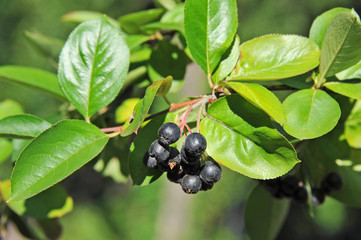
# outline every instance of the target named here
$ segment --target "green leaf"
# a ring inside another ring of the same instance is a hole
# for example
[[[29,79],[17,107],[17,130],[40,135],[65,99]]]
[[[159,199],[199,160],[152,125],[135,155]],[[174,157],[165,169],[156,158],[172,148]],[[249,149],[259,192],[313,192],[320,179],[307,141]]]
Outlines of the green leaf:
[[[64,45],[64,41],[59,39],[43,35],[38,33],[27,31],[25,31],[24,35],[28,41],[34,48],[36,50],[50,62],[55,67],[57,67],[58,63],[57,65],[58,60],[61,50]]]
[[[57,77],[55,74],[42,70],[36,68],[17,66],[0,66],[0,81],[6,81],[11,83],[15,83],[19,84],[36,89],[36,90],[40,90],[53,95],[61,99],[65,99],[64,95],[59,86]]]
[[[7,203],[9,208],[13,211],[20,216],[28,216],[33,217],[38,219],[47,218],[59,218],[72,211],[73,207],[73,199],[69,196],[67,194],[65,190],[61,185],[57,184],[43,192],[38,195],[26,200],[15,201],[11,201]],[[10,198],[11,194],[11,185],[10,181],[4,181],[0,183],[0,191],[2,200],[5,202]]]
[[[149,10],[140,11],[133,13],[127,14],[125,15],[120,17],[119,20],[122,29],[126,32],[130,34],[138,34],[142,32],[140,27],[148,23],[154,22],[160,19],[163,13],[164,13],[164,9],[151,9]]]
[[[140,100],[139,98],[129,98],[125,100],[124,100],[119,107],[118,106],[115,112],[115,122],[118,123],[123,123],[127,121],[133,112],[134,108],[136,105]]]
[[[272,80],[286,78],[302,74],[318,66],[319,62],[319,56],[320,52],[316,43],[308,38],[296,35],[289,35],[273,34],[271,35],[267,35],[250,40],[244,43],[240,47],[241,57],[230,77],[231,80]]]
[[[119,30],[115,28],[103,18],[102,19],[94,20],[82,23],[71,33],[60,55],[58,76],[61,87],[67,97],[87,120],[100,109],[112,102],[119,92],[125,79],[129,64],[129,50]]]
[[[98,12],[94,11],[72,11],[62,16],[61,19],[63,22],[67,22],[80,23],[92,20],[99,19],[103,17],[105,17],[109,23],[118,28],[120,27],[120,25],[118,21],[108,16],[107,16],[103,13]]]
[[[14,164],[16,161],[19,157],[21,153],[31,141],[33,139],[13,139],[12,142],[13,147],[13,151],[11,156],[11,160]]]
[[[164,8],[169,10],[175,8],[177,5],[177,1],[175,0],[155,0],[155,4],[158,6],[159,5]]]
[[[31,115],[25,114],[20,115],[16,115],[7,117],[0,120],[0,137],[13,138],[33,138],[40,134],[43,131],[50,127],[51,125],[50,123],[38,117]]]
[[[348,117],[345,123],[345,130],[344,134],[347,141],[350,146],[356,148],[361,148],[361,100],[357,101],[353,108],[351,113]]]
[[[351,9],[343,8],[334,8],[332,9],[327,11],[323,13],[314,20],[310,29],[309,38],[315,41],[318,45],[321,48],[327,29],[328,28],[330,23],[336,15],[337,15],[341,12],[351,12]]]
[[[332,82],[328,82],[324,84],[325,87],[339,94],[352,98],[356,99],[361,100],[361,83],[348,83]]]
[[[246,231],[251,240],[271,240],[276,238],[284,223],[287,217],[290,205],[290,200],[286,199],[277,199],[273,197],[259,184],[251,193],[247,201],[245,209],[245,225]]]
[[[217,84],[222,80],[226,78],[229,75],[236,65],[240,55],[240,40],[238,36],[236,35],[234,39],[232,44],[222,58],[221,62],[212,76],[213,81]]]
[[[253,83],[228,82],[227,82],[226,85],[230,87],[248,101],[265,112],[270,116],[277,122],[282,125],[286,121],[286,117],[285,112],[281,103],[277,97],[270,91],[266,88],[259,84]]]
[[[157,169],[153,169],[149,168],[144,165],[143,160],[144,154],[148,151],[149,147],[154,140],[158,138],[157,130],[165,121],[166,123],[165,115],[153,119],[142,128],[137,135],[132,145],[129,156],[129,169],[132,180],[134,185],[140,185],[142,186],[147,185],[153,182],[157,179],[162,175],[161,171]]]
[[[6,160],[10,157],[13,151],[13,146],[11,142],[5,139],[0,138],[0,163],[1,163]]]
[[[180,50],[177,46],[173,45],[167,41],[160,41],[158,45],[154,48],[150,58],[147,66],[149,78],[154,82],[155,81],[165,78],[170,75],[174,78],[172,84],[174,84],[173,88],[170,92],[176,92],[183,85],[183,81],[185,76],[186,69],[188,61],[188,58],[184,52]]]
[[[142,44],[147,41],[150,40],[150,37],[145,35],[127,35],[125,39],[130,51],[134,50],[135,49]]]
[[[314,82],[312,78],[309,73],[305,73],[307,74],[304,74],[285,79],[279,80],[282,84],[284,84],[293,88],[299,89],[303,89],[312,88],[312,87],[314,84]]]
[[[52,127],[43,132],[30,143],[21,154],[17,161],[12,174],[11,183],[12,193],[11,200],[20,200],[28,198],[48,188],[68,176],[99,154],[106,144],[108,140],[108,136],[102,132],[95,126],[80,120],[64,120],[56,124]]]
[[[177,6],[166,12],[165,13],[160,20],[161,23],[175,23],[181,25],[184,29],[184,4],[182,3],[180,4],[177,5]]]
[[[352,66],[361,60],[361,25],[357,17],[350,13],[346,12],[341,12],[335,17],[334,17],[329,26],[325,35],[321,51],[320,70],[319,82],[322,82],[325,77],[329,77]]]
[[[322,136],[333,129],[336,125],[341,115],[341,111],[337,102],[325,92],[321,90],[311,89],[305,89],[296,92],[287,97],[283,103],[286,114],[287,121],[284,125],[284,129],[286,132],[294,137],[301,139],[310,139]]]
[[[237,5],[236,0],[187,0],[185,4],[185,20],[185,33],[189,49],[194,59],[209,76],[210,76],[219,63],[223,54],[225,53],[232,42],[237,29],[238,18],[237,17]]]
[[[144,62],[149,60],[152,52],[152,49],[150,47],[146,46],[142,46],[141,48],[136,50],[131,53],[130,60],[131,63],[135,63]]]
[[[162,85],[173,79],[170,76],[166,78],[155,82],[146,89],[145,95],[137,104],[134,109],[132,117],[123,125],[121,132],[121,136],[127,136],[137,131],[143,122],[151,106],[154,99]]]
[[[347,69],[336,74],[336,77],[340,80],[357,79],[361,79],[361,61]]]
[[[5,99],[4,101],[0,102],[0,119],[2,119],[6,117],[15,115],[20,114],[21,114],[24,112],[22,106],[17,102],[10,99]]]
[[[233,95],[228,97],[219,99],[210,106],[208,110],[207,117],[202,120],[200,130],[207,140],[207,153],[218,162],[235,171],[252,178],[263,179],[275,178],[284,174],[291,170],[298,161],[294,148],[273,126],[268,116],[262,111],[252,105],[239,96]]]
[[[150,23],[143,26],[141,28],[142,31],[147,33],[148,34],[152,34],[156,32],[156,31],[173,30],[177,31],[184,32],[184,26],[181,25],[177,23],[171,23],[157,22],[153,22],[155,23]]]

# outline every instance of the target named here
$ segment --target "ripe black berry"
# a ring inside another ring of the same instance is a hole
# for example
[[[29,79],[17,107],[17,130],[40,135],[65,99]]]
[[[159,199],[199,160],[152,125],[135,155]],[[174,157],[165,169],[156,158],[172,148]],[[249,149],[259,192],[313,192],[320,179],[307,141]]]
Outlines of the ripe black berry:
[[[214,184],[212,183],[213,184],[208,184],[202,181],[202,184],[201,191],[206,191],[212,189],[212,188]]]
[[[168,180],[175,183],[179,183],[179,185],[182,181],[182,177],[183,178],[185,174],[182,172],[167,172],[167,176]]]
[[[164,124],[159,128],[158,133],[160,143],[161,143],[164,145],[168,145],[176,142],[180,137],[181,133],[180,129],[176,124],[172,122],[169,122]]]
[[[283,178],[281,182],[281,190],[282,192],[285,196],[289,197],[293,196],[296,191],[297,190],[299,186],[298,187],[299,179],[295,176],[287,176]]]
[[[183,162],[181,162],[181,167],[183,172],[187,174],[194,175],[198,175],[200,172],[201,168],[201,164],[199,160],[198,161],[190,163],[191,164],[187,164]]]
[[[325,193],[328,194],[329,194],[334,191],[341,189],[343,185],[343,181],[341,176],[337,173],[336,172],[332,172],[327,174],[321,183],[321,186]]]
[[[207,161],[202,167],[202,168],[199,175],[202,181],[208,184],[212,184],[219,181],[221,177],[222,174],[220,166],[216,163],[211,161]]]
[[[312,198],[311,196],[312,204],[314,205],[318,205],[322,204],[325,200],[325,193],[322,189],[318,188],[312,188]]]
[[[206,149],[207,145],[206,140],[202,134],[198,133],[193,133],[189,135],[188,135],[185,141],[184,148],[185,156],[190,157],[201,157],[201,156]]]
[[[143,161],[144,165],[148,167],[153,169],[156,168],[157,168],[157,163],[158,163],[156,159],[155,158],[150,156],[148,152],[146,152],[143,158]]]
[[[199,176],[195,175],[190,175],[186,174],[182,179],[181,184],[183,191],[187,193],[188,194],[194,194],[201,190],[202,184],[202,182]]]
[[[148,152],[149,152],[149,155],[156,158],[158,162],[162,162],[167,160],[168,159],[170,155],[170,151],[169,147],[161,145],[156,139],[151,145]]]
[[[172,169],[180,165],[181,161],[181,156],[179,152],[176,148],[172,147],[170,147],[170,155],[169,159],[168,164],[170,168],[171,169]]]
[[[294,196],[292,196],[294,200],[301,203],[305,203],[306,202],[308,198],[308,194],[307,190],[303,185],[302,187],[298,187],[294,194],[292,195]]]
[[[260,182],[265,188],[267,190],[271,193],[271,195],[277,198],[281,198],[284,197],[284,196],[281,190],[281,179],[279,178],[274,179],[262,180]]]
[[[184,162],[186,164],[191,164],[196,162],[200,160],[200,156],[188,156],[190,155],[185,152],[185,146],[182,146],[181,153],[181,158],[182,162]]]

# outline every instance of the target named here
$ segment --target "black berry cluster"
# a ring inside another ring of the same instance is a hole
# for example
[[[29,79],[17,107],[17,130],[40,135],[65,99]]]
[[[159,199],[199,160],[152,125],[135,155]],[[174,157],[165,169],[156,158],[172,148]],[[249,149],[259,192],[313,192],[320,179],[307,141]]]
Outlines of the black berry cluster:
[[[164,172],[167,172],[167,178],[172,182],[180,184],[184,192],[190,194],[194,194],[200,191],[205,191],[211,189],[216,182],[220,180],[222,174],[220,166],[216,163],[212,161],[208,161],[203,165],[201,165],[201,157],[207,146],[206,140],[202,134],[196,133],[192,133],[187,136],[184,144],[179,152],[177,148],[168,145],[175,143],[180,138],[181,132],[180,128],[175,123],[169,122],[164,124],[159,128],[158,133],[159,139],[154,141],[149,148],[148,152],[145,153],[143,161],[146,166],[153,169],[158,169]]]
[[[325,201],[326,195],[329,195],[334,192],[341,189],[343,185],[343,181],[341,176],[338,173],[334,172],[330,172],[325,176],[321,182],[321,186],[312,188],[312,203],[315,205],[319,205],[323,203]]]
[[[295,176],[291,175],[283,178],[279,178],[261,181],[261,183],[274,197],[279,198],[291,198],[298,202],[302,203],[306,202],[308,198],[308,194],[307,190],[302,181],[301,181]]]

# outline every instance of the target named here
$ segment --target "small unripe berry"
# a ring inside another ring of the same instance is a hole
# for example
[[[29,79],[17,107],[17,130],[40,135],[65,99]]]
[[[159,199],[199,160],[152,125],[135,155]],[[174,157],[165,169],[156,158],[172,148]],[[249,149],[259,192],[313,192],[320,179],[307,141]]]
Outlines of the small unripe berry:
[[[162,162],[167,160],[168,159],[170,155],[170,151],[169,147],[161,145],[156,139],[151,145],[148,152],[149,152],[149,155],[156,158],[158,162]]]
[[[216,163],[211,161],[207,161],[202,168],[199,175],[202,181],[208,184],[212,184],[219,181],[222,175],[222,172],[220,166]]]
[[[180,129],[175,123],[171,122],[167,122],[160,127],[158,131],[158,135],[160,143],[161,143],[164,145],[168,145],[176,142],[180,137],[181,133]]]
[[[202,184],[202,182],[199,176],[195,175],[190,175],[186,174],[183,178],[181,182],[182,190],[188,194],[194,194],[201,190]]]

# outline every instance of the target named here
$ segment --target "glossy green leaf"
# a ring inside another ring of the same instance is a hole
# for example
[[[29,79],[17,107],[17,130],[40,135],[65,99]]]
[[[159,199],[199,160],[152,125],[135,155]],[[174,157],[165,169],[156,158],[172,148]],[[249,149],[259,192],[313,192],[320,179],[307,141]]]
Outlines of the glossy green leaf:
[[[317,43],[320,48],[322,47],[323,40],[325,36],[328,26],[335,16],[341,12],[351,12],[351,9],[343,8],[334,8],[332,9],[327,11],[323,13],[314,20],[310,29],[309,38],[313,40]]]
[[[331,76],[352,66],[361,60],[361,25],[357,17],[350,13],[346,12],[342,12],[334,17],[329,26],[325,35],[321,51],[320,70],[319,82],[323,81],[323,79]]]
[[[136,50],[131,53],[130,60],[131,63],[135,63],[144,62],[149,60],[152,53],[152,49],[150,47],[146,46],[142,46],[141,48]]]
[[[46,189],[65,178],[79,168],[99,154],[106,144],[108,140],[108,136],[102,132],[95,126],[80,120],[64,120],[43,132],[30,143],[21,154],[17,161],[12,174],[11,183],[12,193],[11,200],[20,200],[28,198]]]
[[[286,121],[286,117],[284,109],[281,102],[279,100],[273,93],[266,88],[259,84],[253,83],[229,82],[227,82],[227,86],[231,87],[235,91],[255,106],[259,108],[265,112],[277,122],[282,125]]]
[[[123,123],[127,121],[133,112],[134,108],[136,105],[140,100],[139,98],[129,98],[125,100],[124,100],[119,107],[118,106],[115,112],[115,122],[118,123]]]
[[[57,184],[43,192],[38,195],[26,200],[15,201],[11,201],[7,203],[9,208],[13,211],[20,216],[28,216],[40,219],[45,218],[59,218],[72,211],[73,207],[73,199],[69,196],[67,194],[65,190],[61,185]],[[0,183],[0,187],[1,197],[5,203],[10,197],[11,195],[11,185],[10,181],[4,181]]]
[[[143,160],[144,154],[148,151],[149,147],[154,140],[158,138],[157,129],[165,122],[165,115],[153,119],[142,128],[137,135],[132,145],[131,150],[129,156],[129,169],[132,180],[134,185],[147,185],[153,182],[157,179],[162,175],[162,171],[155,169],[150,169],[144,165]]]
[[[11,160],[14,164],[16,161],[19,157],[21,153],[31,141],[33,139],[13,139],[12,142],[13,147],[13,151],[11,156]]]
[[[287,217],[290,205],[290,200],[286,199],[276,199],[259,184],[251,193],[247,201],[245,209],[245,225],[246,231],[251,240],[271,240],[276,238],[284,223]]]
[[[176,23],[182,25],[184,28],[184,4],[182,3],[180,4],[177,5],[177,6],[166,12],[164,14],[160,20],[160,22],[165,23]]]
[[[4,139],[0,138],[0,163],[1,163],[10,157],[13,151],[13,146],[11,142],[6,139]]]
[[[189,49],[194,59],[209,76],[210,76],[219,63],[223,54],[225,53],[232,42],[237,29],[237,25],[238,21],[237,16],[237,4],[235,0],[216,0],[212,1],[208,0],[187,0],[185,4],[185,20],[185,33]]]
[[[163,83],[167,83],[168,81],[172,79],[170,76],[166,78],[155,82],[146,89],[145,95],[136,105],[133,111],[132,117],[123,125],[121,132],[121,136],[127,136],[137,131],[143,122],[152,104],[154,99],[157,94]]]
[[[125,79],[129,64],[129,50],[123,38],[118,29],[109,24],[103,17],[102,19],[94,20],[82,23],[71,33],[60,55],[58,76],[61,87],[67,97],[84,117],[88,119],[101,108],[106,106],[116,97],[120,90]]]
[[[132,51],[145,42],[151,39],[149,38],[151,37],[144,35],[127,35],[125,39],[128,46],[130,50],[131,51]]]
[[[213,81],[217,84],[228,76],[234,68],[235,67],[240,55],[240,40],[238,36],[236,35],[231,46],[229,48],[224,54],[220,63],[216,70],[212,76]]]
[[[294,93],[287,97],[283,104],[286,114],[287,120],[284,125],[284,129],[286,132],[294,137],[301,139],[310,139],[322,136],[333,129],[336,125],[341,115],[341,111],[337,102],[325,92],[321,90],[311,89],[305,89]]]
[[[305,73],[307,74],[304,74],[296,76],[289,78],[279,80],[281,83],[290,87],[298,89],[303,89],[312,88],[312,87],[314,84],[314,82],[312,78],[309,73]]]
[[[51,37],[37,33],[28,31],[25,31],[24,35],[30,44],[43,56],[50,61],[51,65],[52,63],[54,67],[57,67],[57,64],[58,60],[61,50],[64,45],[64,41],[56,38]]]
[[[347,141],[350,146],[356,148],[361,148],[361,100],[357,101],[351,113],[348,117],[345,123],[345,130],[344,134]]]
[[[140,27],[148,23],[154,22],[160,19],[163,13],[164,13],[164,9],[158,9],[151,9],[128,14],[121,16],[119,19],[121,26],[122,29],[126,32],[130,34],[138,34],[142,32]]]
[[[43,131],[50,127],[51,125],[50,123],[38,117],[31,115],[25,114],[20,115],[16,115],[7,117],[0,120],[0,137],[13,138],[33,138],[40,134]]]
[[[36,68],[17,66],[0,66],[0,81],[6,81],[11,83],[15,83],[19,84],[36,89],[36,90],[40,90],[53,95],[62,99],[65,99],[64,95],[59,86],[57,77],[55,74],[42,70]]]
[[[177,1],[175,0],[156,0],[154,1],[157,6],[159,5],[160,6],[164,8],[169,10],[175,8],[177,5]]]
[[[61,20],[65,22],[69,22],[80,23],[92,20],[99,19],[103,17],[106,17],[107,21],[108,21],[114,26],[118,28],[120,27],[120,26],[119,22],[112,18],[108,16],[107,16],[103,13],[98,12],[94,11],[73,11],[66,14],[61,17]]]
[[[155,23],[150,23],[145,25],[141,27],[141,30],[147,33],[147,34],[151,34],[157,31],[162,31],[173,30],[183,32],[185,27],[177,23],[169,23],[157,22],[153,22]]]
[[[0,102],[0,119],[2,119],[6,117],[15,115],[24,113],[24,111],[21,105],[17,102],[13,100],[9,99],[5,99],[4,101]]]
[[[241,53],[241,57],[230,77],[231,80],[270,80],[286,78],[302,74],[318,66],[319,62],[319,57],[320,51],[316,43],[308,38],[296,35],[290,35],[272,34],[253,39],[242,44],[240,48]]]
[[[252,105],[239,96],[233,95],[226,98],[222,98],[213,103],[208,109],[207,116],[201,122],[200,130],[207,140],[207,153],[218,162],[235,171],[252,178],[263,179],[275,178],[284,174],[291,170],[298,161],[295,150],[292,146],[273,126],[268,116],[262,111]]]
[[[351,83],[333,82],[328,82],[324,84],[325,87],[339,94],[352,98],[356,99],[361,100],[361,83]]]
[[[336,77],[340,80],[357,79],[361,79],[361,61],[347,69],[336,74]]]
[[[183,81],[185,76],[186,69],[188,61],[188,58],[184,52],[180,50],[177,46],[173,45],[167,41],[161,41],[154,49],[149,60],[147,68],[149,77],[153,82],[161,79],[165,78],[170,75],[173,77],[173,87],[172,92],[176,92],[183,85]]]

